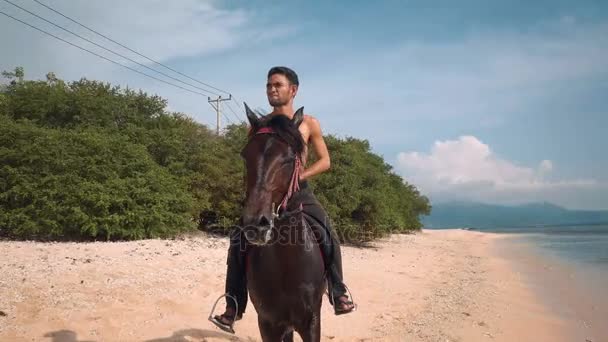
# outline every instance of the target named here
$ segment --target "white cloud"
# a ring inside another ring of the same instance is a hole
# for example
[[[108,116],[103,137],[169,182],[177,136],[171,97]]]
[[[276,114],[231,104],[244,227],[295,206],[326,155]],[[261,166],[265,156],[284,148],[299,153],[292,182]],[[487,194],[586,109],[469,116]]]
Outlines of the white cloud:
[[[549,160],[542,160],[539,167],[539,173],[542,175],[546,174],[552,171],[553,169],[553,163]]]
[[[539,181],[539,175],[533,169],[520,167],[494,156],[488,145],[483,143],[473,136],[462,136],[458,140],[436,141],[429,155],[417,152],[407,153],[401,153],[398,157],[399,166],[416,174],[423,175],[433,183],[455,185],[479,182],[483,182],[500,187],[519,185],[531,185]]]
[[[581,202],[581,198],[595,191],[605,191],[607,185],[586,179],[562,180],[552,180],[548,177],[555,167],[550,160],[542,160],[537,167],[522,166],[501,158],[494,153],[489,146],[473,136],[461,136],[456,140],[436,141],[429,153],[405,152],[399,154],[397,160],[397,169],[407,181],[418,186],[434,200],[449,200],[462,199],[498,203],[523,203],[533,201],[547,201],[568,206],[585,204],[597,200],[597,195],[590,196],[589,200]],[[593,207],[608,204],[606,200],[602,203],[593,202]]]

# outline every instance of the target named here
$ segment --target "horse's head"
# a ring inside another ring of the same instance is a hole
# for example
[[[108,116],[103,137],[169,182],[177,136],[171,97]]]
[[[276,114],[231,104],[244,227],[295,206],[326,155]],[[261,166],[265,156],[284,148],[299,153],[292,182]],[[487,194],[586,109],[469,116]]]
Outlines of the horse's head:
[[[268,242],[279,205],[286,202],[294,186],[294,180],[296,187],[299,180],[298,175],[299,158],[304,149],[304,142],[298,128],[303,118],[303,108],[299,109],[291,120],[286,115],[269,115],[260,119],[245,103],[247,117],[251,127],[249,140],[241,153],[245,161],[246,173],[246,196],[242,215],[245,237],[253,244],[264,244]]]

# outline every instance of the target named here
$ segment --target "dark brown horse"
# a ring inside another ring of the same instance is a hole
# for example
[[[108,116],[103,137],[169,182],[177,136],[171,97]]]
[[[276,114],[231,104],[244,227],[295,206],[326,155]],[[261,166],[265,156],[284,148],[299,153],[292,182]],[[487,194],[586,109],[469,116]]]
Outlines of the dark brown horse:
[[[298,333],[304,341],[320,341],[321,313],[322,300],[326,287],[323,257],[312,230],[305,220],[300,206],[292,200],[292,195],[297,195],[299,181],[300,157],[304,150],[304,143],[298,129],[303,117],[303,108],[299,109],[291,120],[286,115],[271,115],[260,118],[245,105],[251,127],[250,138],[242,153],[246,166],[246,195],[243,214],[243,233],[249,244],[247,255],[247,285],[251,300],[257,313],[260,333],[264,341],[293,341],[293,331]]]

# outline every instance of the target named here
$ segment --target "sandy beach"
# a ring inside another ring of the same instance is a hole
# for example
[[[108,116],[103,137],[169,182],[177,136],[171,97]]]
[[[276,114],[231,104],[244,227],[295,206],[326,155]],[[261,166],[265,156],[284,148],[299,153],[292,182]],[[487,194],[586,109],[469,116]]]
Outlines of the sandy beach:
[[[259,341],[255,309],[250,303],[244,318],[235,325],[236,335],[224,333],[206,320],[214,301],[223,291],[228,239],[197,234],[174,240],[151,240],[109,243],[76,243],[0,242],[0,341],[42,341],[65,342],[88,341]],[[322,336],[324,341],[559,341],[607,341],[608,336],[595,336],[575,319],[567,319],[550,309],[533,290],[516,259],[509,257],[509,249],[500,246],[508,242],[504,235],[458,230],[426,230],[412,235],[393,235],[364,248],[348,246],[343,247],[345,279],[358,305],[358,310],[350,315],[334,316],[327,299],[322,305]]]

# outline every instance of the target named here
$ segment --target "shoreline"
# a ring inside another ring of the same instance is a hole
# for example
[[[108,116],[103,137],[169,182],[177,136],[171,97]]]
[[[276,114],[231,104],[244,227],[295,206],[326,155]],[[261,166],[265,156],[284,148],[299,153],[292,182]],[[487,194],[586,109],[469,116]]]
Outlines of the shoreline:
[[[4,294],[0,299],[0,340],[68,342],[83,341],[260,341],[255,310],[249,302],[244,318],[235,325],[236,335],[224,333],[207,321],[212,304],[223,292],[228,239],[199,235],[173,240],[146,240],[127,242],[56,243],[0,241],[0,255],[6,256],[0,263],[0,291]],[[345,279],[359,307],[356,312],[342,316],[334,316],[326,297],[322,309],[322,341],[400,340],[427,341],[564,341],[581,340],[600,341],[603,336],[583,336],[575,322],[555,313],[534,290],[537,285],[518,256],[527,255],[502,234],[462,230],[424,230],[410,235],[395,235],[373,242],[367,247],[346,246],[342,247]]]
[[[573,337],[577,340],[588,341],[602,341],[608,337],[608,328],[602,318],[608,317],[608,298],[605,294],[605,290],[608,286],[608,272],[595,265],[589,265],[579,261],[571,260],[538,246],[523,234],[510,234],[506,239],[511,239],[499,247],[504,250],[498,252],[512,257],[514,271],[521,272],[528,286],[548,310],[562,318],[568,325]]]

